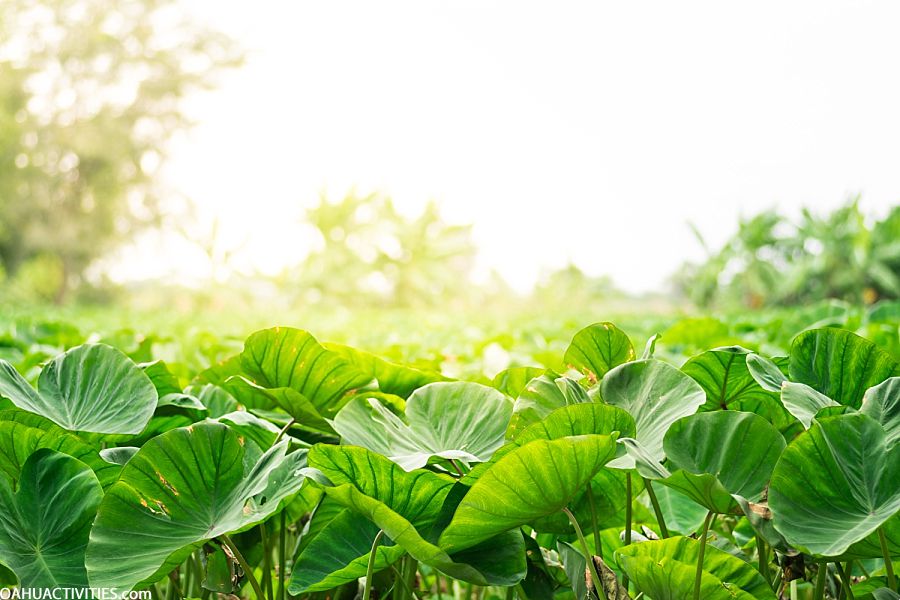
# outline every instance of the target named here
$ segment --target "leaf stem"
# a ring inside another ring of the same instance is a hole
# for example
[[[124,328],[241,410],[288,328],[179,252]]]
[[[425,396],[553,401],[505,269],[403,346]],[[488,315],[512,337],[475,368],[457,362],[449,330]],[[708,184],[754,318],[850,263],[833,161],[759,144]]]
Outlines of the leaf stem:
[[[650,480],[646,478],[643,478],[644,483],[650,499],[660,531],[661,537],[664,539],[669,537],[669,533],[661,509],[658,499],[653,488]]]
[[[878,528],[878,535],[886,570],[888,587],[893,591],[897,592],[897,584],[892,562],[883,526]]]
[[[835,565],[840,575],[842,586],[841,585],[842,592],[846,594],[846,597],[850,600],[855,600],[854,594],[851,589],[851,584],[850,579],[847,572],[844,567],[840,562],[834,562]]]
[[[824,592],[827,575],[827,562],[818,564],[818,571],[816,579],[813,600],[824,600]]]
[[[280,431],[272,445],[275,446],[282,438],[286,433],[296,422],[296,421],[293,417]]]
[[[273,589],[271,573],[271,558],[268,534],[265,522],[259,524],[260,530],[261,542],[263,553],[261,568],[263,578],[264,576],[263,584],[265,587],[264,591],[268,600],[274,600],[273,593]]]
[[[285,600],[286,558],[286,531],[287,527],[286,516],[286,509],[283,509],[280,515],[279,548],[278,583],[277,600]]]
[[[632,494],[632,484],[631,473],[629,470],[626,474],[626,495],[625,520],[624,545],[627,546],[631,544],[632,540],[632,505],[633,501]],[[629,580],[627,575],[623,575],[622,582],[627,594],[629,586]]]
[[[593,492],[590,481],[587,483],[587,490],[588,502],[591,515],[592,532],[594,544],[594,551],[601,559],[603,558],[602,549],[602,545],[600,537],[595,501],[593,496]]]
[[[758,533],[756,536],[756,543],[758,555],[758,569],[760,573],[770,585],[772,585],[772,581],[768,563],[768,553],[766,543]]]
[[[703,569],[703,562],[705,553],[705,549],[710,525],[714,513],[710,511],[705,518],[701,535],[699,540],[700,544],[697,561],[695,579],[694,592],[693,596],[694,600],[700,600],[700,592]]]
[[[252,568],[243,556],[241,552],[227,534],[221,534],[218,539],[226,546],[227,546],[241,567],[248,579],[256,595],[258,600],[264,600],[264,595]]]
[[[373,541],[367,566],[366,577],[362,600],[369,600],[372,586],[372,581],[376,559],[377,551],[378,546],[385,531],[380,530]]]
[[[586,540],[580,526],[577,521],[573,513],[567,507],[562,509],[569,519],[575,531],[580,543],[587,562],[592,579],[593,588],[598,598],[601,598],[602,583],[598,574],[591,554],[587,545]]]

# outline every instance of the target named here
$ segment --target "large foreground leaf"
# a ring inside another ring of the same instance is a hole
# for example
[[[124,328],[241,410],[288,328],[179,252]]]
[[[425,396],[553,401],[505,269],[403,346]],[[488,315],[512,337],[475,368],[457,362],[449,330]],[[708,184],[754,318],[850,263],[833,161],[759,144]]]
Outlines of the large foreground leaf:
[[[96,449],[83,441],[77,436],[67,432],[47,419],[32,413],[12,409],[0,412],[0,474],[14,481],[19,479],[22,467],[27,458],[40,448],[46,448],[66,454],[78,459],[93,469],[102,486],[106,488],[115,481],[119,473],[118,467],[103,460]]]
[[[760,499],[785,445],[782,435],[767,421],[754,413],[730,411],[700,413],[683,418],[673,424],[664,438],[665,453],[674,468],[679,470],[661,482],[675,488],[710,510],[721,513],[737,511],[737,503],[729,496],[735,494],[753,501]],[[711,483],[710,478],[714,478],[726,493],[719,493],[719,487]]]
[[[450,552],[432,542],[432,531],[445,509],[443,504],[454,501],[448,496],[455,484],[452,478],[421,470],[407,472],[388,459],[363,448],[348,446],[317,445],[310,452],[310,463],[330,480],[331,485],[324,487],[328,496],[372,521],[392,540],[416,559],[453,577],[481,585],[513,585],[523,578],[526,570],[523,537],[518,531],[505,532],[491,539],[471,540]],[[292,593],[301,588],[300,576],[294,574],[290,588]]]
[[[222,534],[240,530],[260,521],[277,509],[280,501],[299,489],[304,477],[298,473],[305,465],[305,450],[286,455],[286,439],[262,455],[257,447],[223,424],[206,422],[167,432],[149,441],[127,462],[118,481],[107,492],[99,508],[88,546],[86,560],[89,579],[93,587],[114,587],[124,591],[150,581],[173,568],[203,542]]]
[[[774,513],[776,529],[793,545],[821,556],[836,556],[845,552],[850,545],[865,538],[900,510],[900,445],[889,446],[884,429],[874,420],[864,414],[847,414],[814,421],[810,429],[799,436],[786,448],[775,468],[769,491],[769,505]]]
[[[502,445],[512,411],[512,403],[507,397],[493,388],[470,382],[440,382],[429,384],[416,390],[406,402],[406,424],[375,399],[363,396],[353,400],[340,411],[333,422],[333,427],[347,444],[364,447],[390,458],[408,471],[425,466],[432,457],[463,461],[467,463],[484,462]]]
[[[657,360],[649,359],[627,363],[613,369],[602,380],[600,390],[604,401],[625,410],[634,418],[636,426],[636,438],[655,461],[660,461],[664,458],[663,439],[668,428],[678,419],[695,413],[706,401],[706,394],[700,385],[690,377],[669,364]],[[610,467],[627,469],[634,468],[634,459],[630,456],[624,456],[612,462]]]
[[[695,583],[696,567],[699,558],[700,542],[691,538],[674,537],[668,539],[635,544],[619,549],[616,553],[617,562],[637,588],[647,596],[656,600],[684,600],[692,597]],[[775,596],[766,580],[748,563],[712,546],[706,545],[699,597],[705,600],[774,600]]]
[[[139,434],[150,420],[158,402],[157,392],[151,380],[136,364],[118,350],[102,344],[86,344],[75,348],[55,358],[42,369],[38,382],[38,391],[34,390],[8,362],[0,360],[0,396],[6,397],[21,409],[44,416],[66,430],[107,434]]]
[[[856,408],[860,406],[865,391],[892,376],[900,375],[900,365],[888,354],[871,342],[848,331],[830,328],[806,331],[797,336],[793,342],[790,354],[789,372],[791,380],[806,384],[839,403]]]
[[[34,452],[24,463],[16,491],[0,477],[0,560],[15,572],[22,588],[86,588],[88,583],[84,565],[84,555],[92,522],[103,495],[102,489],[96,477],[89,467],[68,455],[44,448]]]
[[[442,533],[440,540],[442,546],[448,548],[461,548],[560,511],[568,505],[584,488],[599,470],[616,455],[616,435],[580,435],[551,440],[536,439],[506,454],[484,472],[462,499],[449,526]]]

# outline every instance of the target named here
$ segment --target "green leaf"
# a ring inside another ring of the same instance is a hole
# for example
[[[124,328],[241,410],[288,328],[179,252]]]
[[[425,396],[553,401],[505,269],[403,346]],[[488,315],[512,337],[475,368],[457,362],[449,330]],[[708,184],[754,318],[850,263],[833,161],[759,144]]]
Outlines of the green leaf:
[[[653,485],[666,524],[670,532],[676,532],[687,534],[697,531],[702,524],[708,512],[706,508],[670,487]]]
[[[865,390],[882,382],[890,377],[900,375],[900,365],[888,354],[869,341],[845,330],[826,328],[803,332],[794,339],[790,354],[789,372],[791,380],[808,385],[819,392],[841,404],[856,408],[860,406]]]
[[[121,465],[125,464],[136,454],[139,449],[138,447],[133,447],[127,446],[125,447],[116,447],[104,449],[100,451],[100,456],[106,461],[112,464]]]
[[[441,547],[460,548],[560,511],[568,505],[601,468],[616,455],[615,435],[581,435],[550,440],[536,439],[506,454],[484,472],[462,499],[450,523],[441,536]]]
[[[530,380],[518,396],[514,404],[508,435],[513,437],[527,427],[539,421],[558,408],[577,403],[590,402],[590,400],[577,383],[567,378],[558,377],[553,371],[548,371],[543,374]]]
[[[535,378],[545,374],[545,369],[537,367],[513,367],[499,372],[493,379],[491,384],[494,388],[508,396],[514,398],[518,397],[525,389],[528,383]]]
[[[38,390],[34,391],[10,364],[0,359],[0,393],[22,409],[45,417],[67,430],[107,434],[140,434],[149,421],[157,405],[158,396],[153,384],[146,374],[126,356],[114,348],[101,344],[87,344],[75,348],[55,358],[42,369],[38,382]]]
[[[365,576],[373,542],[379,531],[378,526],[351,509],[343,509],[324,526],[304,549],[295,561],[290,586],[291,594],[301,594],[332,589]],[[403,547],[395,545],[392,540],[383,538],[376,552],[375,571],[380,571],[401,558],[407,552]]]
[[[91,467],[104,488],[112,485],[119,475],[119,467],[109,463],[102,459],[95,448],[40,415],[13,409],[0,412],[0,474],[14,481],[19,479],[23,463],[32,453],[41,448],[46,448],[70,455]]]
[[[784,374],[774,361],[751,352],[746,359],[746,364],[751,375],[763,389],[775,393],[779,393],[782,385],[787,379]]]
[[[870,388],[865,392],[859,412],[867,415],[880,423],[886,432],[888,446],[893,445],[900,437],[900,377],[892,377],[878,385]]]
[[[543,420],[528,427],[513,440],[515,445],[521,446],[538,439],[550,440],[566,437],[585,435],[609,435],[615,433],[620,437],[633,437],[636,431],[634,419],[624,409],[601,403],[580,403],[559,408],[548,414]]]
[[[697,414],[677,420],[665,435],[664,446],[666,455],[674,467],[692,474],[709,474],[715,477],[730,494],[736,494],[755,502],[761,498],[779,458],[786,445],[783,437],[773,426],[760,416],[748,412],[718,411]]]
[[[567,366],[578,370],[587,377],[591,383],[596,383],[612,368],[635,359],[636,355],[628,336],[609,321],[591,325],[577,332],[565,353],[564,360]]]
[[[15,491],[6,480],[0,478],[0,560],[15,572],[22,588],[86,588],[88,583],[84,565],[84,555],[92,522],[103,494],[100,484],[90,468],[75,458],[43,447],[31,454],[22,467],[21,476]]]
[[[680,418],[695,413],[706,401],[705,392],[692,378],[669,364],[656,360],[651,359],[626,363],[608,372],[601,382],[600,391],[604,401],[631,414],[636,424],[636,438],[656,461],[664,459],[663,438],[670,425]],[[629,454],[612,462],[609,467],[626,469],[635,468],[634,460]]]
[[[304,479],[299,470],[305,466],[305,450],[286,455],[287,441],[283,441],[262,455],[256,446],[223,424],[205,422],[169,431],[147,442],[123,468],[119,479],[107,492],[100,505],[86,554],[86,562],[90,583],[95,587],[114,587],[124,591],[148,582],[172,569],[204,542],[222,534],[238,531],[257,523],[276,511],[281,501],[298,490]]]
[[[492,538],[471,539],[451,553],[432,542],[430,533],[444,510],[445,501],[453,501],[448,496],[455,484],[452,478],[421,470],[407,472],[388,459],[363,448],[319,444],[310,451],[310,464],[330,480],[332,485],[324,487],[328,496],[368,518],[391,539],[417,560],[438,569],[452,577],[480,585],[513,585],[525,577],[524,541],[518,531],[505,532]],[[298,584],[292,583],[291,593],[295,593]]]
[[[699,541],[684,537],[674,537],[666,539],[633,544],[620,549],[616,553],[617,562],[640,592],[656,600],[683,600],[692,596],[694,590],[696,570],[700,547]],[[704,556],[700,595],[705,600],[774,600],[775,596],[765,579],[750,564],[710,545],[706,545]]]
[[[341,355],[359,371],[367,374],[368,381],[374,379],[378,382],[378,389],[382,392],[406,398],[415,390],[430,383],[448,380],[439,373],[421,370],[407,365],[393,363],[374,355],[348,346],[337,344],[325,344],[326,348]]]
[[[800,383],[786,381],[782,384],[781,401],[786,409],[803,424],[804,428],[808,429],[814,417],[821,409],[832,406],[841,406],[841,405],[807,385]]]
[[[332,418],[343,405],[349,392],[369,384],[372,379],[371,374],[361,370],[338,352],[331,351],[322,346],[308,332],[296,329],[276,327],[254,333],[246,341],[240,360],[241,367],[256,385],[266,388],[291,388],[307,399],[322,417]]]
[[[362,396],[351,401],[339,412],[332,424],[344,443],[364,447],[388,457],[408,471],[423,467],[434,457],[471,463],[487,461],[504,442],[505,433],[512,413],[512,404],[508,398],[493,388],[470,382],[436,382],[417,389],[406,402],[405,414],[408,425],[382,405],[378,400]]]
[[[870,417],[860,414],[847,414],[814,421],[811,428],[800,435],[786,448],[776,466],[769,489],[769,505],[775,516],[774,526],[793,545],[820,556],[836,556],[845,552],[850,545],[865,538],[900,510],[900,445],[889,446],[884,429]]]

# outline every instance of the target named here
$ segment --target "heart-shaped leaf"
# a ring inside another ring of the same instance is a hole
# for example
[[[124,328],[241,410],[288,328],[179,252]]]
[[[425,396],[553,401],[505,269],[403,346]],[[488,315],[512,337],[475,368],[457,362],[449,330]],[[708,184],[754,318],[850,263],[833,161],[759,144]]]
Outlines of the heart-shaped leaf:
[[[855,408],[860,406],[865,390],[882,382],[889,377],[900,375],[900,364],[872,342],[845,330],[826,328],[806,331],[798,335],[793,341],[790,354],[789,373],[792,381],[806,384],[837,402]]]
[[[695,413],[706,401],[706,394],[699,384],[686,374],[666,363],[657,360],[650,359],[626,363],[609,371],[601,382],[600,391],[604,401],[625,410],[634,418],[636,426],[636,438],[655,461],[662,461],[664,457],[663,438],[669,427],[678,419]],[[634,460],[629,454],[614,460],[609,466],[613,468],[632,469],[635,465]]]
[[[504,442],[504,437],[512,412],[512,403],[507,397],[493,388],[470,382],[436,382],[417,389],[407,400],[405,409],[406,423],[383,406],[378,400],[362,396],[351,401],[339,412],[332,424],[346,444],[362,446],[388,457],[408,471],[423,467],[434,457],[471,463],[487,461]]]
[[[797,437],[784,451],[775,468],[769,490],[769,505],[774,513],[776,529],[793,545],[820,556],[837,556],[845,552],[850,545],[865,538],[900,510],[900,445],[888,445],[886,432],[874,419],[862,414],[846,414],[813,421],[811,428]]]
[[[454,501],[449,495],[455,484],[452,478],[421,470],[406,472],[397,464],[363,447],[319,445],[310,450],[310,464],[321,472],[330,482],[324,487],[327,496],[368,518],[392,540],[417,560],[433,567],[455,578],[481,585],[513,585],[525,577],[524,541],[518,531],[505,532],[492,538],[472,539],[449,552],[431,541],[436,535],[431,533],[445,509],[443,504]],[[291,593],[300,588],[299,575],[293,575]]]
[[[560,511],[568,505],[602,467],[616,456],[616,435],[580,435],[551,440],[536,439],[506,454],[484,472],[462,499],[450,523],[440,537],[442,548],[463,548],[475,541],[485,540],[498,534]]]
[[[124,466],[119,479],[107,492],[99,508],[86,554],[88,576],[92,586],[129,590],[142,583],[147,583],[175,567],[193,550],[214,537],[249,527],[277,511],[280,501],[298,490],[304,479],[299,470],[305,466],[305,450],[286,455],[286,439],[261,455],[257,447],[223,424],[204,421],[189,427],[171,430],[147,442]]]
[[[585,375],[591,383],[596,383],[611,369],[621,364],[635,359],[635,352],[628,336],[609,321],[591,325],[577,332],[565,353],[564,360],[569,367],[577,369]]]
[[[673,537],[667,539],[633,544],[620,549],[616,553],[617,562],[637,588],[647,596],[657,600],[682,600],[692,597],[695,585],[696,567],[699,558],[700,542],[691,538]],[[705,600],[774,600],[775,596],[766,580],[749,564],[711,545],[707,545],[704,554],[699,597]]]
[[[100,484],[92,470],[86,465],[73,457],[43,447],[30,455],[23,465],[16,490],[4,479],[0,478],[0,560],[15,572],[22,588],[87,588],[88,582],[84,565],[84,557],[92,522],[103,494]]]
[[[332,418],[348,398],[348,393],[369,384],[372,380],[371,374],[361,370],[339,353],[327,349],[318,343],[308,332],[296,329],[275,327],[254,333],[246,341],[240,360],[242,370],[259,386],[266,388],[291,388],[307,399],[323,417]]]
[[[66,430],[107,434],[140,434],[149,421],[157,405],[158,396],[151,380],[136,364],[118,350],[102,344],[86,344],[75,348],[55,358],[42,369],[38,382],[38,390],[34,390],[8,362],[0,360],[0,393],[21,409],[46,417]]]

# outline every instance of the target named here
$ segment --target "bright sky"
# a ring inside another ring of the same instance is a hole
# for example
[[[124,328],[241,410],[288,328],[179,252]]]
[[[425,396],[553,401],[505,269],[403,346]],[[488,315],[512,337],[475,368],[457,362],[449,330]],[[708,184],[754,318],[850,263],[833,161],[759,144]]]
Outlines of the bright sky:
[[[880,215],[900,200],[900,3],[894,1],[702,2],[343,1],[226,3],[184,0],[201,18],[235,36],[249,52],[246,66],[226,77],[217,91],[192,99],[189,109],[199,125],[175,144],[167,180],[195,201],[201,222],[219,216],[225,244],[237,247],[235,265],[272,272],[295,260],[311,243],[298,224],[303,208],[316,204],[321,191],[338,198],[350,189],[389,192],[406,211],[414,214],[429,198],[438,200],[448,221],[474,223],[482,273],[493,267],[518,288],[528,288],[542,268],[563,266],[569,259],[591,274],[607,274],[631,292],[657,288],[682,261],[703,256],[687,224],[692,221],[715,246],[736,230],[737,217],[775,206],[792,215],[805,205],[825,210],[861,191],[865,208]],[[203,272],[203,262],[188,249],[167,241],[161,257],[149,242],[131,259],[147,273],[175,269],[186,278]]]

